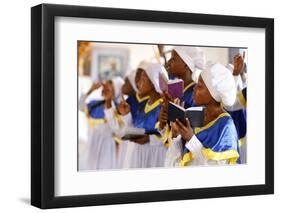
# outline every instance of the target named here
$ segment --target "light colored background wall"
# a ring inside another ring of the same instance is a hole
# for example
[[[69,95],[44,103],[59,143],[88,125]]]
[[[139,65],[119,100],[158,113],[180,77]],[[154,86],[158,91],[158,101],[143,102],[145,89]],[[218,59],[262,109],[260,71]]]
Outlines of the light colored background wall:
[[[1,2],[0,22],[1,28],[1,49],[0,53],[1,69],[0,85],[1,97],[0,113],[1,131],[1,144],[0,165],[1,169],[0,182],[0,212],[40,212],[36,208],[29,206],[30,186],[30,7],[42,2],[38,0],[21,1],[12,0]],[[210,1],[183,1],[178,0],[168,1],[158,1],[144,0],[140,1],[88,0],[62,0],[54,1],[44,0],[45,3],[52,3],[114,7],[160,10],[166,10],[187,12],[268,17],[275,17],[275,58],[277,59],[275,63],[275,109],[277,109],[275,113],[275,152],[275,195],[251,196],[243,197],[212,199],[181,201],[123,205],[77,208],[53,210],[47,212],[120,212],[124,213],[141,212],[202,212],[225,212],[229,213],[246,212],[276,212],[280,211],[281,203],[281,150],[281,137],[278,133],[281,127],[280,122],[281,94],[280,96],[281,85],[277,83],[281,80],[281,74],[277,71],[281,70],[281,63],[279,59],[281,56],[281,47],[280,43],[281,31],[281,22],[280,6],[278,6],[278,1],[271,0],[258,2],[241,0],[231,1],[216,0]]]

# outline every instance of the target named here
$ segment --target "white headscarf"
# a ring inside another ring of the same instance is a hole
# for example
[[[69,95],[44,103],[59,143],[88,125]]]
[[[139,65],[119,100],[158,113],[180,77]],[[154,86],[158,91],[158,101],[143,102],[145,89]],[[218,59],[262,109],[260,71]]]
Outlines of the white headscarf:
[[[226,67],[220,64],[212,64],[210,63],[206,65],[206,69],[203,71],[201,73],[202,78],[208,89],[213,98],[218,102],[222,102],[225,106],[232,106],[234,103],[236,99],[236,89],[235,82],[231,73]]]
[[[205,55],[202,49],[203,48],[197,47],[179,46],[178,46],[174,48],[174,49],[181,58],[190,69],[193,73],[197,69],[203,70],[205,66],[206,58],[205,60]]]
[[[127,73],[125,77],[127,77],[135,92],[139,92],[138,91],[135,80],[137,70],[132,70],[131,72]]]
[[[124,84],[124,80],[119,76],[117,76],[111,79],[113,86],[114,90],[115,98],[118,98],[120,96],[122,85]]]
[[[161,65],[157,63],[151,63],[147,62],[145,66],[145,69],[144,69],[147,75],[154,86],[155,90],[159,93],[163,93],[162,92],[160,88],[159,81],[159,74],[163,71],[161,70],[165,68]]]

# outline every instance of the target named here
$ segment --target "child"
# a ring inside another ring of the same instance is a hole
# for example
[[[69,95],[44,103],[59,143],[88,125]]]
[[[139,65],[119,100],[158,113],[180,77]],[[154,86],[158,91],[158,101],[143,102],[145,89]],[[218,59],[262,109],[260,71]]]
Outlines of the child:
[[[81,96],[79,103],[79,109],[85,112],[88,118],[90,128],[88,140],[89,140],[89,144],[87,156],[87,170],[102,169],[111,169],[115,168],[116,161],[115,157],[116,149],[116,145],[112,135],[112,130],[111,130],[107,120],[105,119],[104,108],[109,104],[109,100],[113,100],[117,101],[120,95],[120,91],[123,83],[124,83],[123,79],[119,77],[116,77],[111,80],[107,81],[103,84],[102,94],[104,98],[104,101],[91,100],[89,103],[85,103],[87,98],[93,91],[101,86],[101,84],[94,85],[86,94]]]
[[[220,64],[209,64],[205,70],[200,74],[199,81],[194,90],[194,100],[197,105],[205,105],[204,127],[192,129],[188,120],[184,124],[177,120],[172,126],[173,143],[167,152],[165,165],[170,166],[182,165],[180,166],[194,165],[232,164],[239,163],[239,153],[238,138],[234,123],[230,115],[225,111],[221,105],[221,103],[226,106],[232,106],[236,98],[236,89],[234,80],[227,68]]]
[[[139,80],[142,69],[138,68],[137,71],[133,71],[125,77],[125,82],[122,88],[122,94],[128,96],[127,100],[122,99],[122,101],[117,105],[116,109],[113,107],[105,109],[105,115],[108,121],[111,128],[119,139],[117,155],[117,168],[129,168],[130,163],[129,162],[130,157],[134,144],[130,143],[128,145],[128,141],[123,141],[119,138],[122,134],[122,130],[128,122],[128,113],[131,112],[131,116],[135,119],[135,115],[139,107],[143,107],[146,101],[148,100],[149,96],[143,97],[137,93],[138,92],[136,84]],[[119,120],[118,122],[118,118],[121,119],[121,126]],[[138,66],[141,67],[141,64]]]
[[[132,118],[131,125],[138,128],[144,128],[146,133],[145,136],[130,142],[135,142],[134,148],[131,155],[130,163],[130,167],[137,168],[158,167],[164,165],[164,157],[165,159],[166,148],[162,142],[161,137],[157,136],[159,133],[155,126],[157,122],[162,100],[160,95],[159,78],[159,74],[162,70],[161,65],[147,62],[148,63],[144,63],[140,69],[143,70],[140,77],[140,81],[137,82],[137,86],[140,96],[149,96],[149,98],[146,102],[144,106],[139,107],[134,118]]]

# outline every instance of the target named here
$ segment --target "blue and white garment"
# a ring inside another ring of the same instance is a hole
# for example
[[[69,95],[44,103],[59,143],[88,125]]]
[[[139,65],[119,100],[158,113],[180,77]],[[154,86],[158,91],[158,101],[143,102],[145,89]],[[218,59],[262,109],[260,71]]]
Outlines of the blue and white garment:
[[[116,162],[116,143],[113,138],[112,131],[110,131],[110,128],[106,119],[105,120],[104,105],[101,101],[91,100],[85,108],[85,112],[88,118],[89,124],[89,143],[87,155],[87,163],[86,170],[110,169],[114,169]],[[109,131],[104,131],[106,129]]]
[[[195,134],[189,142],[187,142],[184,148],[183,155],[182,159],[180,163],[181,166],[186,166],[190,164],[197,165],[205,164],[209,164],[208,161],[218,162],[222,162],[232,164],[240,163],[239,155],[240,151],[239,149],[238,138],[235,126],[233,121],[231,117],[228,113],[222,113],[214,120],[201,128],[195,128]]]
[[[166,148],[162,142],[162,140],[156,127],[156,125],[161,107],[162,99],[160,99],[150,105],[146,102],[145,106],[139,108],[136,114],[135,118],[132,122],[134,127],[139,128],[144,128],[146,133],[149,134],[149,138],[150,142],[142,145],[134,143],[134,149],[132,153],[130,163],[130,167],[134,168],[138,168],[159,167],[164,166],[164,162],[166,150]]]
[[[187,85],[184,89],[184,94],[182,98],[181,99],[182,102],[184,102],[184,108],[187,108],[192,107],[197,105],[194,103],[193,96],[193,91],[196,84],[195,82],[191,82],[191,83]]]

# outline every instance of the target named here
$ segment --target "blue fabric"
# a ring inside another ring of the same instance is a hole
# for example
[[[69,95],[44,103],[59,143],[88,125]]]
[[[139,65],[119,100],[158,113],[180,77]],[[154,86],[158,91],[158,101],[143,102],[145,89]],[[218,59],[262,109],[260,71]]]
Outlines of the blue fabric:
[[[100,101],[93,100],[91,101],[87,104],[87,108],[89,113],[89,116],[94,119],[101,119],[105,118],[104,109],[104,104],[99,104],[102,102]]]
[[[213,125],[208,128],[197,133],[196,136],[205,148],[209,148],[210,149],[214,152],[223,152],[229,150],[235,150],[239,153],[240,153],[238,141],[238,138],[235,126],[231,116],[224,116],[220,118],[213,124]],[[188,153],[189,151],[185,146],[184,151],[184,153]],[[238,159],[236,163],[240,163],[240,159]]]
[[[184,92],[183,98],[182,96],[181,101],[184,102],[184,108],[187,108],[196,106],[193,100],[193,90],[196,84],[195,84],[191,86]]]
[[[246,120],[246,110],[244,109],[240,109],[242,110],[232,111],[228,111],[228,112],[231,116],[233,120],[237,131],[238,137],[240,139],[246,136],[247,125]]]
[[[132,95],[134,96],[129,96],[126,100],[126,101],[130,106],[130,110],[132,115],[132,119],[135,120],[138,109],[144,107],[147,101],[147,99],[140,102],[138,100],[136,96],[137,95]]]
[[[158,116],[161,108],[161,104],[159,104],[159,105],[149,112],[147,113],[144,112],[145,105],[140,107],[139,108],[136,113],[135,119],[133,121],[134,127],[140,128],[144,128],[147,135],[148,134],[157,134],[159,133],[157,129],[155,128],[155,124],[156,124],[158,120]]]

